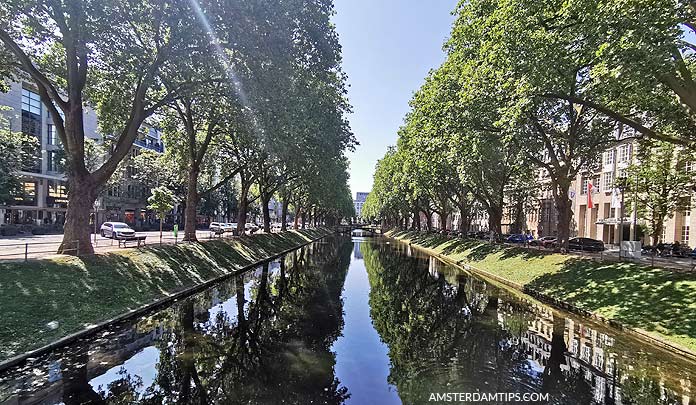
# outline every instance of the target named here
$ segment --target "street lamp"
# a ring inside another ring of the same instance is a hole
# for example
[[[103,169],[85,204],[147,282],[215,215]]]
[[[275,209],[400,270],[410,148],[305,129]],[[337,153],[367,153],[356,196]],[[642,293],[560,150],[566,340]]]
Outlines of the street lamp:
[[[101,199],[97,198],[94,203],[94,245],[96,248],[97,242],[97,235],[98,219],[97,221],[98,215],[98,211],[100,207],[100,200]]]

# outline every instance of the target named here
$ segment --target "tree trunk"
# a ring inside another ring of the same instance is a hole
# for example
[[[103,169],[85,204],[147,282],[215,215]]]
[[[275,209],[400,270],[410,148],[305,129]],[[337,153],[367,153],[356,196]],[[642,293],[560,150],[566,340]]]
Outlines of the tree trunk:
[[[427,212],[425,213],[426,219],[426,226],[428,231],[431,231],[432,229],[432,214]]]
[[[293,229],[297,230],[299,226],[299,221],[303,212],[302,207],[296,207],[297,211],[295,214],[294,220]]]
[[[162,244],[163,230],[163,225],[164,215],[160,216],[159,231],[160,235],[159,236],[160,241],[160,245]]]
[[[62,242],[58,249],[58,253],[74,255],[93,254],[94,250],[91,241],[91,237],[90,215],[93,210],[93,206],[100,189],[88,178],[72,175],[69,179],[69,194],[70,194],[64,226],[64,233]]]
[[[301,216],[302,223],[301,228],[304,229],[305,229],[306,219],[306,212],[302,212],[302,218]]]
[[[502,235],[502,221],[503,213],[502,207],[491,206],[488,211],[489,215],[489,231],[493,231],[498,235]]]
[[[568,251],[568,242],[570,235],[570,225],[572,217],[572,201],[567,196],[567,194],[560,194],[555,198],[558,224],[557,223],[558,233],[556,243],[557,248],[564,252]]]
[[[245,226],[247,221],[248,199],[249,185],[247,185],[242,182],[242,185],[238,207],[237,227],[236,231],[238,235],[244,235],[245,230]]]
[[[663,222],[661,221],[652,221],[652,227],[653,231],[651,235],[652,244],[653,246],[659,243],[663,228]]]
[[[262,203],[263,219],[263,228],[265,233],[270,233],[270,214],[268,204],[269,206],[271,196],[270,195],[263,195],[261,203]]]
[[[281,228],[281,232],[283,232],[287,231],[287,224],[286,217],[287,219],[288,208],[287,199],[283,199],[282,204],[282,209]]]
[[[197,218],[198,192],[197,188],[199,171],[197,167],[190,167],[189,170],[187,184],[187,189],[185,213],[184,241],[197,241],[196,232]]]

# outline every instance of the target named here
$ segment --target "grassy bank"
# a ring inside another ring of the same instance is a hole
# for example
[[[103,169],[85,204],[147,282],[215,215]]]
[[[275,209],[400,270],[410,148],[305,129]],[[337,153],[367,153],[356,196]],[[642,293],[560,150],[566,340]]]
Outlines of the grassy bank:
[[[0,263],[0,361],[47,344],[62,337],[185,289],[221,276],[300,245],[331,232],[325,229],[286,232],[282,234],[260,234],[238,240],[214,240],[201,243],[155,246],[138,250],[132,249],[80,258],[68,257],[13,263]]]
[[[444,255],[454,261],[467,264],[515,283],[628,326],[641,329],[654,336],[671,342],[696,352],[696,273],[672,272],[632,263],[601,263],[570,255],[564,255],[499,245],[492,245],[480,240],[452,239],[443,236],[414,232],[397,232],[389,235]]]

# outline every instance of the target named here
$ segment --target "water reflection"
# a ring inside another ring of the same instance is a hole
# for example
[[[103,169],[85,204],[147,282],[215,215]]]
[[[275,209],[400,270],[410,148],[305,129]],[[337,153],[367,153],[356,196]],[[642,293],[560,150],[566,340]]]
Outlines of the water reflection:
[[[563,404],[693,404],[694,364],[637,341],[614,330],[551,309],[522,294],[497,287],[481,279],[454,270],[404,244],[388,242],[380,238],[364,239],[328,238],[247,273],[241,274],[169,307],[23,365],[0,375],[0,404],[163,403],[269,403],[427,403],[431,392],[519,392],[548,393],[552,403]]]
[[[478,278],[456,272],[431,257],[409,257],[410,247],[404,244],[390,245],[367,243],[360,245],[371,283],[370,304],[375,327],[388,346],[391,363],[389,382],[395,385],[405,403],[425,403],[431,392],[548,392],[552,403],[607,404],[634,403],[662,403],[689,404],[692,400],[691,387],[694,380],[694,364],[674,358],[661,350],[649,347],[616,332],[552,310],[517,293],[498,288]]]
[[[341,404],[349,395],[334,376],[335,355],[329,350],[343,328],[341,293],[352,249],[345,241],[333,240],[325,243],[318,243],[288,256],[280,262],[264,265],[255,272],[243,274],[134,324],[126,324],[98,338],[44,358],[0,377],[0,403],[153,403],[316,403]]]

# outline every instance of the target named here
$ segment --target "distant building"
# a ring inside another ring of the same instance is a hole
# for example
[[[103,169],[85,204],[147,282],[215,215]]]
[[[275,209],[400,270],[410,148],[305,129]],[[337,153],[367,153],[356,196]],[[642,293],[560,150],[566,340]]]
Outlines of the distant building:
[[[0,112],[9,122],[10,130],[19,131],[36,138],[39,146],[34,163],[19,170],[22,186],[22,193],[10,204],[0,207],[0,224],[9,224],[33,226],[54,226],[61,230],[67,210],[67,179],[61,164],[62,145],[50,114],[33,85],[25,82],[10,82],[8,92],[0,94],[0,106],[7,106],[9,110]],[[137,156],[142,150],[151,150],[161,154],[164,150],[161,131],[143,124],[128,156],[124,160],[126,167],[124,178],[117,185],[105,189],[94,204],[98,207],[97,224],[107,220],[125,221],[139,230],[158,221],[155,214],[147,209],[147,200],[150,190],[132,178],[133,168],[128,162],[130,158]],[[97,112],[87,106],[84,111],[83,124],[86,137],[98,143],[104,142],[103,136],[98,131],[98,121]]]
[[[362,208],[365,202],[367,197],[369,194],[369,192],[356,192],[356,197],[354,201],[354,209],[355,207],[356,218],[362,218]]]
[[[66,179],[60,166],[60,151],[62,147],[49,112],[40,99],[38,92],[29,84],[18,82],[11,82],[8,93],[0,93],[0,105],[9,107],[10,110],[1,112],[9,121],[10,129],[36,138],[39,145],[34,163],[21,168],[20,172],[22,188],[22,194],[16,197],[13,203],[0,207],[0,223],[35,225],[64,224],[67,207],[67,188]],[[83,123],[86,137],[97,141],[101,138],[97,132],[97,117],[94,111],[88,108],[85,111]]]

